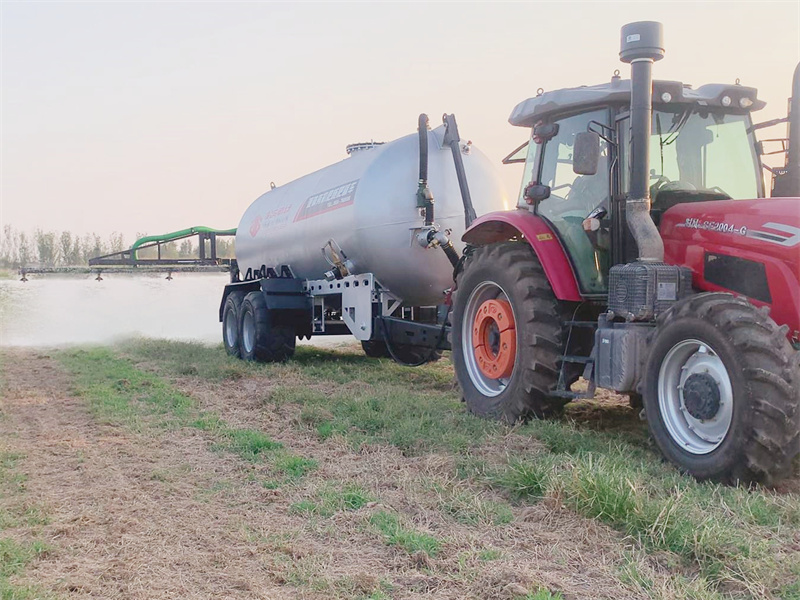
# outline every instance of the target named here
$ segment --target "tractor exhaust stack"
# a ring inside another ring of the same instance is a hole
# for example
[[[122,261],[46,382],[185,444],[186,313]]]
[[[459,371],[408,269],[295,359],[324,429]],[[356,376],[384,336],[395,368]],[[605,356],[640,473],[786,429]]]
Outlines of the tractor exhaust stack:
[[[663,241],[649,213],[651,205],[649,187],[649,148],[652,113],[652,67],[654,62],[663,58],[663,27],[659,22],[644,21],[628,24],[622,27],[620,61],[631,64],[631,99],[630,112],[631,134],[631,154],[630,188],[626,206],[627,224],[637,244],[639,261],[663,261],[664,255]]]

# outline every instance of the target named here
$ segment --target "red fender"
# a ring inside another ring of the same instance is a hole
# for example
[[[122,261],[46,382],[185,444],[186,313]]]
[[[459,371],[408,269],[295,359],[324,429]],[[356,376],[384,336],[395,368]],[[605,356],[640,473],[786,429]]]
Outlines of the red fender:
[[[525,209],[488,213],[475,220],[462,237],[462,241],[478,246],[505,241],[521,236],[531,245],[543,268],[555,295],[559,300],[570,301],[578,301],[582,300],[574,272],[558,237],[544,219]]]

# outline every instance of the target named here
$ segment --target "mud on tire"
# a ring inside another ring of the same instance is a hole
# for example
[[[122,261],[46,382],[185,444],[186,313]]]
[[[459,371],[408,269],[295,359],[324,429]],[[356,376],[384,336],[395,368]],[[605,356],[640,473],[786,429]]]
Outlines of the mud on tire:
[[[482,417],[498,419],[510,423],[530,417],[548,417],[560,412],[567,400],[548,395],[558,382],[560,364],[558,360],[563,351],[562,309],[532,248],[526,242],[503,242],[477,248],[467,260],[459,278],[454,300],[452,338],[452,358],[465,403],[471,412]],[[512,309],[516,331],[516,354],[511,374],[500,386],[483,380],[476,372],[475,362],[469,353],[473,352],[468,310],[479,291],[493,286],[502,291]],[[570,375],[567,386],[577,379],[577,372]]]
[[[294,328],[275,322],[274,316],[267,308],[265,299],[261,291],[252,291],[245,296],[239,312],[239,344],[241,358],[248,361],[267,362],[278,362],[287,360],[294,354],[296,340]]]
[[[649,426],[656,443],[666,457],[680,468],[700,479],[708,479],[729,483],[769,483],[789,473],[793,457],[800,452],[800,356],[787,341],[785,328],[779,328],[764,309],[758,309],[744,299],[723,293],[702,293],[681,301],[659,318],[657,330],[651,342],[645,378],[644,403]],[[691,439],[682,446],[665,423],[671,419],[673,431],[681,413],[673,410],[671,418],[665,403],[668,392],[659,397],[659,392],[669,388],[663,385],[659,389],[659,379],[666,377],[662,367],[671,350],[685,344],[687,340],[696,340],[708,345],[724,366],[730,381],[732,404],[729,428],[713,450],[702,453],[686,451]]]

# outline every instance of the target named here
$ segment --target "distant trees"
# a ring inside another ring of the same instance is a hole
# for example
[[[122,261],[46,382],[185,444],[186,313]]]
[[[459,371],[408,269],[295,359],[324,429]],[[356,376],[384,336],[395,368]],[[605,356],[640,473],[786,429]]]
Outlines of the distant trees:
[[[122,251],[130,247],[125,242],[123,234],[113,231],[106,239],[94,233],[80,236],[69,231],[54,232],[37,229],[32,236],[9,225],[4,225],[0,234],[0,268],[76,266],[86,266],[90,258]],[[161,248],[161,258],[187,258],[199,256],[195,238],[187,238],[179,241],[163,244]],[[234,238],[220,237],[217,241],[217,256],[223,258],[234,258]],[[138,258],[156,258],[157,254],[156,247],[139,251]],[[206,256],[210,256],[210,249],[206,241]],[[145,233],[137,233],[136,239],[144,237]]]

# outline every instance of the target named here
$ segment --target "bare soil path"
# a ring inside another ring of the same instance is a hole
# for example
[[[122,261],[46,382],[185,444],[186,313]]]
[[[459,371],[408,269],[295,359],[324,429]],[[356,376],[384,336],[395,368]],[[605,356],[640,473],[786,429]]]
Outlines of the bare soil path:
[[[260,382],[247,382],[236,394],[218,384],[184,377],[174,383],[206,409],[213,409],[228,422],[264,430],[292,450],[315,460],[320,467],[301,482],[271,490],[258,483],[257,466],[215,450],[201,431],[145,428],[138,432],[94,419],[84,399],[72,396],[70,378],[46,351],[15,350],[3,352],[0,384],[0,436],[4,449],[21,453],[29,500],[44,507],[49,518],[42,535],[53,550],[26,569],[24,581],[69,598],[455,598],[515,598],[541,586],[562,592],[564,599],[649,597],[619,575],[631,564],[651,579],[655,597],[671,588],[669,571],[653,556],[646,556],[622,535],[592,520],[581,518],[554,503],[512,507],[513,518],[501,527],[490,523],[464,524],[442,515],[442,491],[462,484],[452,481],[451,456],[406,457],[394,448],[379,446],[354,450],[335,440],[322,441],[293,427],[291,412],[266,412],[256,393]],[[411,555],[388,545],[367,525],[370,513],[384,508],[398,512],[418,529],[444,539],[444,551],[437,556]],[[332,483],[361,485],[377,498],[360,510],[339,512],[327,519],[292,512],[294,503],[313,496]],[[488,492],[462,489],[467,498]],[[498,440],[497,452],[513,441]]]

